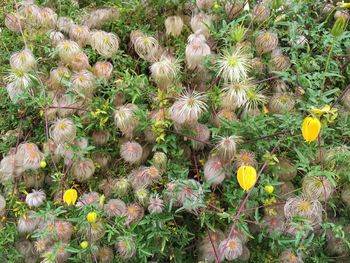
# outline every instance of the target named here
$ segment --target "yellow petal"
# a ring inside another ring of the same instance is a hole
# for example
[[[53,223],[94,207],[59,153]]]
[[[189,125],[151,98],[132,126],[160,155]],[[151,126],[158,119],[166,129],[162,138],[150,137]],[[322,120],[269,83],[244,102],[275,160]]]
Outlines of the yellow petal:
[[[320,132],[321,126],[321,125],[320,121],[316,118],[312,117],[306,117],[303,122],[302,129],[302,134],[306,142],[311,142],[317,139],[317,138]]]
[[[73,206],[76,202],[77,198],[78,194],[77,196],[77,191],[74,189],[67,189],[69,190],[65,191],[63,198],[63,201],[69,205],[73,204]]]
[[[257,177],[255,168],[251,166],[240,166],[237,172],[237,179],[239,184],[244,191],[247,191],[253,187],[256,181],[256,179]]]

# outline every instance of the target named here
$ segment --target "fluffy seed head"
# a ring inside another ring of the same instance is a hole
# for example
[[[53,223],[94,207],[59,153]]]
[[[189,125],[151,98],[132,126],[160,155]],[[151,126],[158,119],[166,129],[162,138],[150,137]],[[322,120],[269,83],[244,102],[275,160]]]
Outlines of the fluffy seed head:
[[[115,191],[118,196],[125,196],[129,190],[130,186],[130,182],[125,178],[120,178],[115,181]]]
[[[235,160],[234,165],[236,169],[237,169],[242,166],[248,166],[257,167],[257,162],[255,158],[255,154],[252,152],[245,150],[240,150],[238,154],[235,156]]]
[[[53,29],[56,27],[58,16],[54,11],[50,8],[45,7],[40,9],[40,23],[42,28],[47,30],[49,29]]]
[[[263,31],[259,33],[255,40],[255,44],[258,56],[259,55],[260,55],[270,52],[275,49],[278,45],[278,37],[276,33],[272,33],[267,31]]]
[[[124,202],[122,200],[118,199],[110,199],[104,206],[104,212],[107,216],[112,217],[121,216],[125,214],[126,212],[126,206]]]
[[[32,190],[32,192],[28,194],[27,195],[25,200],[26,204],[30,207],[38,207],[42,205],[45,201],[46,199],[46,195],[44,191],[42,190]]]
[[[71,238],[73,231],[73,226],[70,222],[63,220],[58,220],[54,222],[51,227],[53,227],[54,234],[53,235],[54,239],[59,240],[65,242],[69,242]],[[49,227],[50,229],[50,226]]]
[[[26,49],[19,52],[17,52],[11,55],[10,60],[10,65],[12,69],[12,70],[17,71],[24,72],[28,72],[34,68],[36,64],[36,61],[33,54],[32,53],[29,49]]]
[[[57,26],[59,30],[60,31],[68,34],[70,30],[71,26],[75,25],[74,24],[73,20],[69,17],[59,17],[57,21]]]
[[[317,199],[321,201],[327,201],[331,196],[334,190],[334,186],[333,186],[328,178],[324,176],[319,177],[315,176],[305,176],[303,179],[302,186],[302,190],[304,195],[309,199]]]
[[[274,172],[278,175],[279,179],[286,182],[286,181],[290,181],[294,179],[294,178],[297,174],[297,170],[295,166],[291,161],[286,158],[282,157],[277,159],[279,159],[279,161],[273,169]]]
[[[199,260],[205,262],[215,262],[216,257],[216,253],[218,250],[219,243],[225,238],[224,234],[221,230],[217,229],[216,228],[215,232],[209,231],[200,242],[198,247],[199,255]]]
[[[279,257],[279,262],[282,263],[302,263],[304,262],[300,253],[297,254],[292,251],[291,249],[287,249],[282,252]]]
[[[175,123],[179,124],[192,123],[196,123],[202,114],[207,108],[207,104],[205,102],[206,98],[205,94],[196,92],[188,93],[190,92],[186,92],[178,99],[177,99],[170,109],[170,117]]]
[[[259,3],[254,7],[253,12],[253,18],[254,22],[258,24],[262,23],[268,19],[271,13],[268,7],[261,3]]]
[[[223,123],[223,121],[232,121],[237,120],[237,117],[233,110],[229,110],[231,109],[225,107],[218,112],[213,114],[212,117],[212,121],[215,127],[221,127],[221,126]]]
[[[70,39],[74,41],[80,45],[78,46],[84,47],[87,43],[89,39],[90,33],[89,27],[81,25],[75,25],[75,24],[70,27],[69,34]]]
[[[100,198],[100,197],[99,193],[95,192],[88,192],[90,193],[85,193],[81,196],[80,196],[76,205],[78,207],[82,207],[88,205],[90,205],[99,206]]]
[[[120,130],[126,137],[131,138],[133,134],[134,129],[136,128],[139,122],[136,118],[135,113],[138,109],[137,105],[131,104],[127,104],[122,106],[117,107],[116,111],[114,113],[114,118],[116,125]]]
[[[231,261],[238,258],[238,257],[242,255],[243,249],[242,243],[240,239],[236,237],[231,237],[220,242],[218,249],[219,253],[221,256],[220,260],[223,261],[226,259],[226,260]]]
[[[210,32],[210,26],[212,22],[212,17],[209,15],[201,12],[195,15],[191,18],[191,23],[190,21],[192,31],[195,33],[203,34],[205,37],[209,36]]]
[[[113,250],[111,248],[107,247],[101,247],[100,249],[99,247],[98,256],[99,262],[104,263],[112,263],[114,258]]]
[[[71,57],[75,55],[76,53],[81,52],[81,50],[79,46],[75,41],[67,40],[63,40],[57,44],[56,49],[60,58],[64,63],[68,63],[71,61]]]
[[[51,70],[50,75],[49,81],[50,85],[53,89],[57,89],[55,88],[60,87],[66,83],[64,82],[68,82],[71,76],[71,74],[70,70],[66,67],[61,66],[57,68]]]
[[[210,48],[206,42],[205,36],[201,34],[191,34],[188,38],[188,43],[186,47],[185,56],[186,54],[186,64],[189,70],[193,70],[201,66],[203,61],[204,57],[209,55],[212,53],[211,52]]]
[[[166,35],[170,35],[175,37],[181,35],[181,32],[184,24],[182,18],[179,16],[169,16],[171,17],[167,17],[165,21]]]
[[[5,18],[5,26],[10,30],[14,32],[20,32],[21,26],[23,29],[23,21],[21,21],[20,16],[17,14],[7,14]]]
[[[5,198],[1,195],[0,196],[0,213],[3,213],[1,212],[5,209],[6,205],[6,201]]]
[[[222,161],[217,157],[210,157],[207,161],[204,166],[204,177],[208,183],[215,185],[213,186],[221,184],[225,178],[225,173]]]
[[[199,9],[204,10],[208,10],[212,8],[215,2],[215,0],[196,0],[196,4]]]
[[[57,31],[51,31],[49,36],[51,40],[52,46],[56,47],[58,43],[59,43],[65,39],[65,37],[61,32]]]
[[[100,28],[104,25],[113,21],[115,21],[119,18],[119,14],[118,10],[112,7],[110,8],[103,8],[94,10],[83,19],[83,24],[89,27],[90,28]]]
[[[93,67],[93,71],[97,79],[101,79],[108,80],[112,78],[113,74],[113,65],[109,62],[96,62],[96,63]]]
[[[121,236],[123,237],[119,237],[119,241],[115,244],[115,247],[120,257],[121,257],[124,259],[129,259],[133,257],[135,255],[136,251],[136,246],[135,242],[133,238],[129,236]]]
[[[120,146],[120,154],[121,156],[124,160],[125,161],[131,164],[135,164],[140,162],[142,157],[142,153],[143,151],[142,146],[138,143],[134,141],[127,141]]]
[[[73,55],[72,56],[68,62],[67,60],[67,62],[72,70],[75,71],[75,72],[89,69],[90,67],[89,61],[87,55],[83,52],[78,52]]]
[[[95,167],[93,162],[92,160],[87,158],[87,159],[82,160],[78,160],[73,163],[71,170],[73,177],[79,181],[82,182],[89,180],[93,175],[95,171]]]
[[[247,78],[250,67],[250,56],[241,46],[237,46],[234,50],[230,52],[226,50],[223,53],[218,59],[216,64],[218,69],[218,77],[220,77],[226,82],[239,82],[239,81]]]
[[[192,141],[191,139],[192,147],[195,150],[202,150],[209,141],[210,137],[210,132],[209,128],[205,125],[203,124],[197,123],[191,128],[193,128],[194,134],[194,138]]]
[[[114,56],[117,52],[119,48],[119,39],[117,35],[113,33],[108,33],[104,31],[96,30],[98,31],[93,31],[91,32],[89,42],[93,49],[94,49],[101,55],[107,58],[110,58]]]
[[[151,74],[151,76],[154,81],[160,89],[165,89],[169,87],[174,80],[177,74],[179,67],[178,62],[168,57],[162,57],[159,61],[152,64],[150,68]]]
[[[106,145],[110,137],[110,133],[107,131],[99,130],[95,130],[92,135],[92,138],[95,144],[99,146],[101,146]]]
[[[142,34],[135,38],[134,43],[135,52],[139,55],[138,56],[145,60],[149,62],[153,62],[157,60],[160,47],[158,42],[155,38]]]
[[[82,95],[86,97],[91,97],[93,94],[96,88],[96,79],[95,77],[90,71],[86,70],[82,70],[73,74],[71,80],[73,88],[75,92]]]
[[[274,56],[271,60],[272,64],[272,70],[275,71],[284,71],[290,68],[291,64],[290,58],[286,56],[281,54],[281,55]]]
[[[286,113],[287,112],[291,112],[293,109],[295,104],[295,100],[291,94],[287,93],[277,93],[271,98],[269,104],[269,108],[270,112],[278,114]]]
[[[225,6],[225,10],[226,14],[230,20],[236,16],[244,10],[244,6],[243,2],[237,1],[233,1],[235,2],[226,2]]]
[[[145,206],[147,202],[148,204],[149,195],[149,191],[145,188],[137,188],[139,189],[135,189],[134,194],[135,197],[138,202],[139,203],[143,206]]]
[[[72,143],[76,137],[76,129],[75,124],[69,119],[66,118],[62,119],[57,119],[50,128],[49,132],[50,134],[51,139],[57,144]]]
[[[246,104],[248,99],[247,96],[248,91],[252,89],[256,89],[256,84],[255,86],[254,81],[252,78],[248,78],[237,82],[232,82],[224,85],[223,92],[224,90],[223,99],[223,106],[227,109],[235,110],[236,108],[240,108]]]
[[[263,218],[263,226],[266,227],[267,232],[271,234],[272,233],[277,232],[282,233],[282,232],[284,228],[284,218],[282,214],[282,216],[277,214],[278,215],[272,215],[266,214]]]
[[[341,193],[341,197],[344,203],[349,207],[350,207],[350,187],[347,187],[343,189]]]
[[[164,202],[158,195],[154,195],[156,196],[151,197],[149,201],[148,211],[152,214],[157,213],[162,213],[164,208]]]
[[[155,152],[153,158],[152,157],[152,162],[155,168],[157,168],[160,173],[162,173],[166,171],[167,163],[168,159],[166,154],[162,152]]]
[[[231,135],[232,136],[224,137],[220,137],[218,142],[213,150],[221,160],[225,163],[231,163],[233,160],[236,153],[237,144],[240,139],[240,137],[239,136]]]
[[[248,88],[246,94],[246,102],[244,106],[244,108],[246,112],[256,111],[260,108],[258,107],[261,106],[265,104],[267,100],[265,95],[264,94],[264,90],[263,90],[260,88]]]
[[[284,209],[284,213],[285,217],[290,221],[293,217],[298,216],[304,217],[308,219],[313,223],[318,223],[322,222],[322,213],[323,209],[321,204],[320,201],[316,200],[310,200],[303,196],[299,197],[293,197],[289,198],[285,204]]]
[[[39,219],[34,217],[34,211],[29,211],[27,214],[20,217],[18,221],[17,228],[18,232],[24,234],[33,232],[37,227],[40,222],[40,220]]]
[[[144,215],[144,209],[140,206],[137,204],[134,203],[127,205],[126,210],[127,219],[126,220],[126,225],[130,225],[130,224],[135,222],[141,220]]]

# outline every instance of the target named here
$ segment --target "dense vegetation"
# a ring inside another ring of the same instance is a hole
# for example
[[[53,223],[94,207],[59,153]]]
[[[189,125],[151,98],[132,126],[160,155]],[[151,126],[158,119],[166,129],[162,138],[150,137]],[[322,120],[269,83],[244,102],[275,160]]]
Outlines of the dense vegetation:
[[[96,0],[10,0],[0,2],[0,70],[2,78],[0,89],[0,258],[4,262],[315,262],[350,262],[350,94],[349,75],[350,43],[348,25],[350,4],[337,1],[303,0],[272,0],[258,1],[228,0]]]

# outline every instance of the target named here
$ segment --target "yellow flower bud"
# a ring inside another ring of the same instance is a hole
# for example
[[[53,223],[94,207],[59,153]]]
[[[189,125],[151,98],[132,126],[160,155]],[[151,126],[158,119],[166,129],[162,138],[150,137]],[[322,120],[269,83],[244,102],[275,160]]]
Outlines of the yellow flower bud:
[[[40,161],[42,162],[40,164],[41,168],[45,168],[47,165],[48,164],[44,161]]]
[[[321,123],[320,122],[317,118],[313,117],[306,117],[303,122],[302,127],[302,134],[306,142],[311,142],[317,139],[318,136],[320,132],[321,127]]]
[[[274,186],[270,185],[266,185],[264,188],[265,192],[268,194],[272,194],[274,191]]]
[[[244,191],[247,191],[253,187],[256,181],[257,176],[255,168],[251,166],[240,166],[237,172],[237,179],[239,183],[239,184]]]
[[[88,242],[86,241],[84,241],[80,243],[81,248],[84,249],[88,247]]]
[[[76,202],[78,195],[76,190],[74,189],[67,189],[69,190],[65,191],[63,198],[63,201],[69,205],[73,204],[73,206]]]
[[[90,223],[95,223],[97,219],[97,213],[95,212],[89,212],[86,218],[88,219],[86,220]]]

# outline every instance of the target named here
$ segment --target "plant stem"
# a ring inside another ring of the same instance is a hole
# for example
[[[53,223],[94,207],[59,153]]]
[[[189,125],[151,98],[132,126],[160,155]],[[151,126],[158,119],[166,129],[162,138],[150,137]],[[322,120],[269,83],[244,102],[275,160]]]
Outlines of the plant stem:
[[[333,41],[329,52],[328,55],[326,63],[324,72],[323,73],[323,79],[321,87],[320,95],[319,100],[319,104],[320,104],[322,96],[323,91],[324,89],[326,78],[326,74],[329,66],[331,55],[333,51],[336,41],[337,38],[335,37]]]

